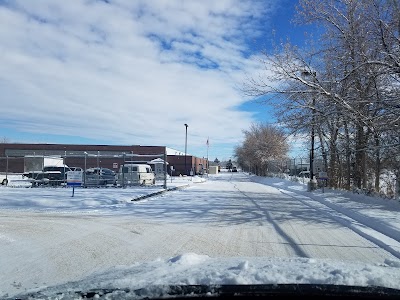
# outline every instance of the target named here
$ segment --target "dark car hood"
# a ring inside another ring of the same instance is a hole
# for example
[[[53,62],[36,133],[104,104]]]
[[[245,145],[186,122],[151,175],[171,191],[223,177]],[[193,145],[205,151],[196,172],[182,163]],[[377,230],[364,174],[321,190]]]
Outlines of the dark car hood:
[[[280,297],[286,299],[297,299],[302,298],[313,299],[326,298],[355,299],[400,299],[400,290],[373,286],[367,287],[317,284],[269,284],[267,285],[176,285],[154,286],[133,290],[127,288],[123,289],[118,288],[100,289],[96,289],[84,291],[60,291],[55,293],[37,292],[30,293],[17,297],[9,298],[14,299],[50,299],[66,300],[89,299],[154,299],[186,299],[201,298],[214,299],[218,298],[223,299],[261,299],[275,297]]]

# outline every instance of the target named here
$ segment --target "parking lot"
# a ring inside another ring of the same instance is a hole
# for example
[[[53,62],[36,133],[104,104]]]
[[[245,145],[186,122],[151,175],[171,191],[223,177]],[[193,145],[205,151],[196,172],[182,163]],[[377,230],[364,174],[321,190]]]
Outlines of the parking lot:
[[[43,185],[37,186],[39,185],[32,185],[32,179],[24,176],[20,173],[21,174],[0,174],[0,179],[5,178],[3,179],[7,179],[7,184],[2,185],[0,180],[0,187],[20,188],[21,187],[36,187],[45,188],[49,187],[53,188],[57,187],[61,188],[65,188],[66,182],[58,186]],[[204,181],[207,177],[207,175],[193,176],[176,176],[170,177],[172,176],[167,175],[166,182],[168,187],[175,186],[176,184],[195,181],[194,182],[201,180]],[[97,185],[96,183],[87,186],[87,188],[96,187],[94,188],[102,187],[106,188],[119,187],[123,187],[120,185],[115,185],[111,183]],[[164,186],[164,179],[157,178],[154,184],[147,185],[147,187],[156,186]],[[145,186],[138,184],[137,183],[136,187],[145,187]]]

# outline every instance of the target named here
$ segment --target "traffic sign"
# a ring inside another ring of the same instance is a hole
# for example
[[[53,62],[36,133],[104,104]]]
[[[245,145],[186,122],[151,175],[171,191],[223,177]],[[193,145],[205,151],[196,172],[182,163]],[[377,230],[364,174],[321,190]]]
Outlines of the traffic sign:
[[[319,177],[318,175],[319,179],[328,179],[328,175],[327,172],[319,172]]]
[[[82,184],[83,172],[81,171],[68,171],[67,174],[67,185],[70,186],[81,186]]]

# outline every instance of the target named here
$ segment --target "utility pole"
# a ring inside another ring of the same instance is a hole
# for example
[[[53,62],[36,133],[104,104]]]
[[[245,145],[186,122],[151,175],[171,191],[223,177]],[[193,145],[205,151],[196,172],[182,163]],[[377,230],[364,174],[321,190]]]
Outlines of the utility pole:
[[[312,117],[311,136],[311,142],[310,161],[310,182],[313,182],[314,176],[314,153],[315,135],[315,97],[313,97],[312,102]]]

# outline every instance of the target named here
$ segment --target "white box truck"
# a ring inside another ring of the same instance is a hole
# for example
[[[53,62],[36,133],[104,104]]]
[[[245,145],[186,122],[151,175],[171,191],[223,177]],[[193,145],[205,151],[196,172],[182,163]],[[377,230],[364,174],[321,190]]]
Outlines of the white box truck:
[[[66,179],[66,172],[70,171],[69,167],[64,164],[64,160],[60,157],[50,156],[24,156],[24,170],[23,177],[30,178],[32,182],[32,186],[39,185],[47,184],[54,185],[60,185],[65,183]]]
[[[24,172],[34,172],[43,171],[44,167],[51,166],[63,166],[64,162],[62,157],[48,156],[25,156],[24,159]]]

